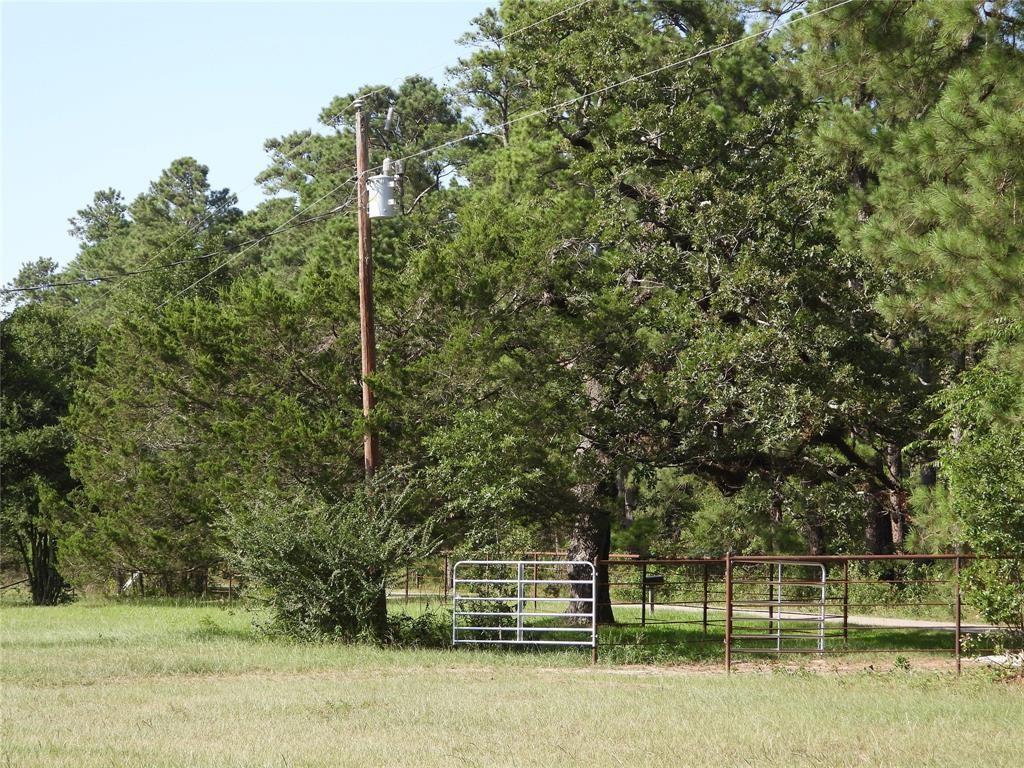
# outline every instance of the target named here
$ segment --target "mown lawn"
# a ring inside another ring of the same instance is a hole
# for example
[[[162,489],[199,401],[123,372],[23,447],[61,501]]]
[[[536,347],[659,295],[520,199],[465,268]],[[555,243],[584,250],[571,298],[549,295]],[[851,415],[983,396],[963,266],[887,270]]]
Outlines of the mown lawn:
[[[718,664],[659,667],[591,666],[587,652],[495,653],[477,651],[391,650],[332,645],[307,645],[259,638],[244,610],[208,605],[87,602],[56,608],[2,607],[2,759],[12,766],[499,766],[655,766],[948,765],[1021,766],[1024,762],[1024,688],[974,671],[962,677],[916,670],[875,673],[795,673],[779,670],[723,675]]]

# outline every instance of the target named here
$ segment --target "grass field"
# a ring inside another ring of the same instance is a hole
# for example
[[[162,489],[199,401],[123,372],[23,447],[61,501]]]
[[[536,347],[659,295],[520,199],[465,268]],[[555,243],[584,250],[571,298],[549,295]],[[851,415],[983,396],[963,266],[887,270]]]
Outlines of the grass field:
[[[780,670],[724,675],[718,665],[661,667],[591,666],[586,653],[492,653],[476,651],[381,650],[367,647],[299,644],[259,638],[244,610],[211,605],[95,601],[54,608],[2,607],[2,759],[11,766],[435,766],[940,765],[1020,766],[1024,761],[1024,688],[976,672],[957,677],[916,670],[878,673],[796,673]]]

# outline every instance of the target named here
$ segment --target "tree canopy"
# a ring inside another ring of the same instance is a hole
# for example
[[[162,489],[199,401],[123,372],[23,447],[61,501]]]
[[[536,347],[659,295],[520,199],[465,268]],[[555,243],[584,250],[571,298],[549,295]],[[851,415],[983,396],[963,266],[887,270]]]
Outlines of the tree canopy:
[[[104,188],[69,221],[81,251],[69,265],[29,264],[12,288],[4,331],[4,527],[15,537],[51,537],[23,547],[26,564],[45,550],[57,575],[208,567],[234,553],[264,575],[283,572],[265,561],[292,536],[302,563],[333,535],[362,551],[374,529],[395,559],[437,544],[482,554],[557,548],[588,561],[622,545],[644,554],[957,551],[1021,554],[1019,459],[1024,453],[1024,217],[1024,68],[1019,1],[996,2],[692,3],[599,1],[553,5],[508,0],[476,19],[447,85],[413,74],[396,87],[372,85],[326,100],[319,130],[267,139],[268,166],[255,178],[269,197],[243,212],[232,191],[211,189],[206,165],[179,157],[135,201]],[[372,166],[402,158],[402,217],[374,222],[378,405],[367,425],[361,412],[354,172],[356,98],[368,116]],[[378,433],[385,465],[376,494],[363,488],[360,439],[368,426]],[[336,614],[327,602],[300,620],[318,627]]]

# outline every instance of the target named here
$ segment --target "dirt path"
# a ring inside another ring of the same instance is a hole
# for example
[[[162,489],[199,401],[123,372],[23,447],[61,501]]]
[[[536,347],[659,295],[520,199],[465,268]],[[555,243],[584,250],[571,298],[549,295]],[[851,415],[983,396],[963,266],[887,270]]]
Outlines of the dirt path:
[[[881,617],[850,614],[847,620],[849,625],[880,628],[915,628],[954,632],[956,628],[954,622],[890,617]],[[990,625],[980,624],[961,624],[961,632],[965,634],[973,634],[989,632],[999,628]],[[732,615],[747,618],[770,618],[768,610],[734,609]],[[787,611],[774,611],[774,617],[783,619],[817,619],[816,614]],[[702,613],[702,607],[660,605],[655,604],[657,610],[681,611],[691,613]],[[830,624],[842,624],[842,616],[826,614],[825,623]],[[708,612],[723,613],[723,608],[709,606]],[[623,607],[641,608],[640,604],[624,606]]]

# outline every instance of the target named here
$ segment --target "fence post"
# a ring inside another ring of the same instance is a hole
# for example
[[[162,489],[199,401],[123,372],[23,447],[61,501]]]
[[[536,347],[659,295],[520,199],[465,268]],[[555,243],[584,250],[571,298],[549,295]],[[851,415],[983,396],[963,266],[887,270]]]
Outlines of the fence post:
[[[849,560],[844,558],[843,565],[843,631],[844,645],[848,644],[849,594]]]
[[[731,673],[732,660],[731,655],[732,649],[731,645],[732,641],[732,564],[731,553],[727,552],[725,562],[725,641],[725,661],[727,672]]]
[[[444,555],[444,562],[443,569],[444,567],[442,582],[443,580],[443,596],[445,601],[447,601],[449,588],[449,559],[447,551]]]
[[[707,636],[708,628],[708,590],[709,566],[706,560],[703,564],[703,596],[702,615],[703,633]]]
[[[592,623],[592,664],[596,664],[598,660],[598,623],[597,619],[598,613],[598,606],[599,558],[595,557],[593,562],[592,585],[592,615],[591,619]]]
[[[407,606],[409,599],[410,572],[409,568],[407,565],[405,569],[404,592],[404,602]]]
[[[772,634],[774,630],[774,607],[775,593],[773,577],[773,564],[769,562],[766,566],[768,586],[768,633]],[[780,630],[781,628],[781,614],[780,616]]]
[[[958,554],[954,561],[955,599],[954,607],[955,617],[955,657],[957,674],[961,675],[961,598],[960,575],[960,558]]]
[[[646,626],[647,583],[647,565],[645,561],[641,566],[641,625]]]

